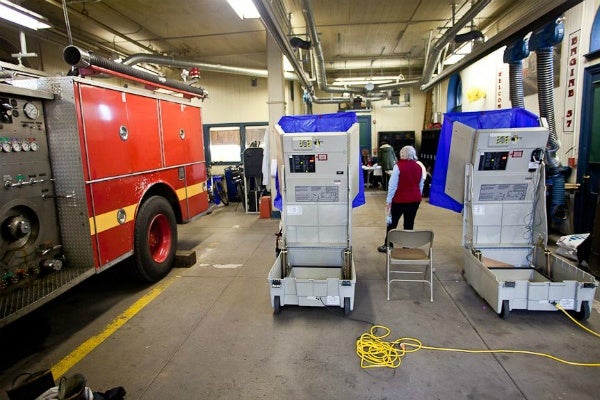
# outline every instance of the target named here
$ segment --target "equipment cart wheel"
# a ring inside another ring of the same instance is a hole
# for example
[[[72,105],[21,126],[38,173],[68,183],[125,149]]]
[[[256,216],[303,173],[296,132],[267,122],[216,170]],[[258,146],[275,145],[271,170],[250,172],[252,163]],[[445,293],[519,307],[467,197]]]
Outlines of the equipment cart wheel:
[[[281,312],[280,296],[275,296],[274,299],[273,305],[275,314],[280,314]]]
[[[572,312],[572,315],[577,319],[581,321],[585,321],[589,318],[591,313],[591,309],[590,305],[588,301],[582,301],[580,309],[580,311],[576,311]]]
[[[347,316],[351,313],[350,306],[350,299],[349,297],[345,297],[344,300],[344,315]]]
[[[135,220],[134,241],[134,261],[132,268],[135,275],[143,281],[152,282],[158,281],[168,274],[174,265],[177,241],[177,233],[176,218],[172,206],[163,196],[153,196],[142,204]]]
[[[501,310],[499,314],[498,315],[504,320],[506,320],[508,318],[510,311],[509,304],[509,300],[503,300]]]

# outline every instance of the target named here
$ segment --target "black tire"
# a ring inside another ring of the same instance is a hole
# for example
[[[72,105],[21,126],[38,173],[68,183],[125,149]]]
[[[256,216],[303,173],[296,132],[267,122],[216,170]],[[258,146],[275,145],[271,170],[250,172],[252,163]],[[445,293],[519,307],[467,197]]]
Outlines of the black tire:
[[[351,311],[350,306],[350,299],[349,297],[345,297],[344,300],[344,315],[346,316],[350,315]]]
[[[173,267],[175,260],[177,241],[177,228],[175,215],[171,205],[163,196],[153,196],[142,204],[135,220],[134,243],[134,261],[131,267],[136,277],[143,281],[150,282],[156,282],[166,276]]]
[[[591,313],[591,307],[588,301],[582,301],[581,306],[579,311],[572,312],[573,317],[580,321],[585,321],[590,317]]]
[[[276,296],[275,295],[273,304],[274,312],[276,315],[280,314],[281,312],[280,296]]]
[[[507,319],[510,313],[510,311],[509,300],[503,300],[501,309],[499,314],[499,317],[505,320]]]
[[[220,199],[224,206],[226,206],[229,204],[229,200],[228,195],[226,190],[225,189],[224,184],[221,180],[221,182],[216,182],[215,184],[215,188]]]

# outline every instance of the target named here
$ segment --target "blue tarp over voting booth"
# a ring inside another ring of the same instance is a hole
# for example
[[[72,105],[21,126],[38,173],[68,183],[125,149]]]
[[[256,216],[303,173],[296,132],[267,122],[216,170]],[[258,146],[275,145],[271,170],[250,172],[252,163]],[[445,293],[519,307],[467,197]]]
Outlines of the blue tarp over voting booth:
[[[343,112],[341,113],[304,115],[290,116],[283,116],[278,123],[284,133],[315,132],[347,132],[357,121],[357,115],[353,112]],[[352,202],[352,207],[357,207],[365,204],[364,185],[362,170],[358,172],[359,182],[359,190]],[[280,210],[282,209],[282,201],[279,186],[278,175],[275,179],[277,193],[274,202],[274,207]],[[361,169],[360,152],[356,156],[359,160],[358,165]]]
[[[444,115],[444,121],[440,135],[430,193],[430,204],[449,209],[458,212],[462,211],[463,205],[445,194],[446,179],[448,170],[450,146],[451,143],[453,122],[460,122],[475,129],[512,128],[535,127],[540,127],[540,122],[538,116],[526,110],[518,108],[508,109],[473,112],[448,113]]]

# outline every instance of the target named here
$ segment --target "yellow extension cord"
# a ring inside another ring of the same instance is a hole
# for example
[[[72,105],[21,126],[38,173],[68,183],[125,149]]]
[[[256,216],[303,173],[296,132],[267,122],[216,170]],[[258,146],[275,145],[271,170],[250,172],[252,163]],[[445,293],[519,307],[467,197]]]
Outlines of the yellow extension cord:
[[[361,360],[361,368],[365,369],[382,367],[397,368],[400,366],[403,358],[406,354],[416,352],[422,349],[429,350],[469,353],[484,353],[525,354],[548,358],[558,362],[573,366],[596,367],[600,367],[600,363],[582,363],[569,361],[544,353],[522,350],[507,350],[503,349],[493,350],[474,350],[425,346],[418,339],[406,337],[407,338],[399,338],[390,342],[385,340],[391,333],[390,329],[381,325],[373,325],[369,332],[365,332],[357,339],[356,346],[356,352]],[[579,326],[588,332],[600,338],[600,334],[582,325],[567,313],[559,304],[554,305]],[[377,330],[382,330],[383,333],[377,335]]]

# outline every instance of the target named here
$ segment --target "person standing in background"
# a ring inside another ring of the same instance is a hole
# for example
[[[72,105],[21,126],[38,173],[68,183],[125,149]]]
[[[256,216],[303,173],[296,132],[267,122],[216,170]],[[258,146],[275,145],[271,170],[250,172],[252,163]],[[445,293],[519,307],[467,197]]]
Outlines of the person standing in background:
[[[369,182],[369,178],[371,173],[368,169],[364,169],[367,168],[372,167],[373,163],[372,164],[372,159],[367,148],[363,148],[361,151],[361,162],[363,169],[363,181],[365,185],[365,186],[372,182]]]
[[[403,216],[403,226],[404,230],[413,230],[416,216],[422,197],[423,186],[426,176],[426,171],[423,165],[417,161],[417,157],[415,148],[411,146],[404,146],[400,151],[400,160],[394,165],[388,186],[388,190],[386,202],[386,213],[391,216],[391,220],[387,225],[385,241],[383,245],[378,247],[379,252],[387,252],[387,233],[391,230],[396,228],[401,217]]]
[[[383,188],[387,189],[389,173],[393,168],[397,161],[396,155],[394,151],[394,148],[385,141],[382,141],[380,146],[378,150],[378,162],[380,166],[381,164],[383,174],[382,175],[382,180]]]
[[[363,148],[361,151],[361,157],[362,165],[365,166],[372,166],[372,159],[370,155],[369,151],[367,148]]]

